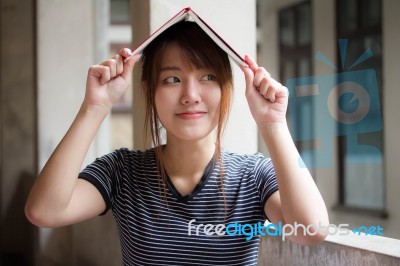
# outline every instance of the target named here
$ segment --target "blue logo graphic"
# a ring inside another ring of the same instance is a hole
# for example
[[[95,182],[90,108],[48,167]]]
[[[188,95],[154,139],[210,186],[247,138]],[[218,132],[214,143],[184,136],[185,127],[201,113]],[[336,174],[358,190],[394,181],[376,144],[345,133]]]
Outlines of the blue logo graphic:
[[[379,102],[379,94],[375,69],[351,71],[352,68],[360,64],[372,56],[372,51],[368,48],[350,67],[345,68],[346,53],[348,41],[341,39],[339,45],[341,64],[343,71],[330,74],[296,78],[287,80],[286,85],[289,91],[289,119],[292,135],[295,141],[312,142],[312,147],[303,147],[301,155],[304,162],[300,159],[299,163],[304,167],[315,168],[325,168],[332,167],[333,157],[333,141],[335,136],[346,136],[346,146],[348,158],[348,162],[357,163],[357,160],[368,160],[372,162],[380,162],[382,158],[381,153],[375,146],[360,144],[358,138],[358,134],[378,131],[382,129],[382,122]],[[319,51],[315,58],[337,70],[336,66]]]

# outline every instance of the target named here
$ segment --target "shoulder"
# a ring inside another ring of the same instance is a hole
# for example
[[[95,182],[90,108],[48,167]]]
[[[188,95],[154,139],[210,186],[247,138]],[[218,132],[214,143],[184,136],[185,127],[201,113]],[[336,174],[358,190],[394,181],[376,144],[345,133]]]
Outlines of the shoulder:
[[[126,148],[121,148],[113,151],[107,154],[106,154],[99,158],[97,158],[97,160],[106,161],[112,161],[115,163],[125,165],[146,165],[150,164],[155,163],[155,153],[153,147],[152,149],[144,150],[133,150]]]
[[[119,148],[121,149],[117,149],[110,153],[110,154],[114,154],[114,156],[117,156],[124,159],[145,159],[154,159],[155,157],[154,147],[146,150],[134,150],[126,148]]]
[[[274,170],[272,160],[263,154],[259,152],[252,154],[243,154],[227,151],[223,149],[221,151],[222,159],[222,163],[224,168],[230,175],[239,176],[257,176],[270,176],[274,175]]]
[[[248,185],[254,188],[262,189],[261,190],[262,195],[267,195],[276,189],[276,177],[275,172],[271,158],[267,157],[263,154],[259,152],[252,154],[243,154],[231,152],[224,150],[222,151],[223,163],[223,171],[228,174],[226,176],[227,180],[240,180],[243,186]]]
[[[240,167],[249,167],[253,168],[258,165],[263,163],[267,163],[271,162],[271,159],[267,157],[263,154],[259,152],[253,153],[255,154],[244,154],[232,152],[226,150],[222,148],[221,152],[224,165],[230,165]]]

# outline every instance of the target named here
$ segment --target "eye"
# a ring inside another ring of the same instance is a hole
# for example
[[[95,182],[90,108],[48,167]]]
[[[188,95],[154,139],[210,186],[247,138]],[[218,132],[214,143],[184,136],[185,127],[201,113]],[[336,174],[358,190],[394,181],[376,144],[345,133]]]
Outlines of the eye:
[[[176,77],[169,77],[165,79],[164,82],[168,84],[179,83],[180,81],[180,79]]]
[[[208,74],[204,76],[203,75],[202,80],[211,81],[216,81],[217,79],[215,75],[211,74]]]

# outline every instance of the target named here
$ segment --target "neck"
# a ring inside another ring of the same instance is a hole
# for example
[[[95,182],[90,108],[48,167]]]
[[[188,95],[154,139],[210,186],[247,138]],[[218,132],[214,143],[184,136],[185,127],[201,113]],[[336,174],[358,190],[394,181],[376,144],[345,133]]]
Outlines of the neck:
[[[176,176],[195,177],[203,173],[206,167],[214,155],[215,147],[214,139],[211,135],[203,139],[195,141],[186,141],[178,140],[174,138],[168,138],[168,141],[163,153],[165,165],[168,174],[171,176],[175,175]]]

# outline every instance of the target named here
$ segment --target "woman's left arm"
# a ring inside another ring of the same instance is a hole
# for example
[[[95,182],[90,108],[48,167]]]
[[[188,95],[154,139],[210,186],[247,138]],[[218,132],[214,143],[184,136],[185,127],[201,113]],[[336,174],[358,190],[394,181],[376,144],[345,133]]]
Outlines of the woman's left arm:
[[[275,224],[282,222],[283,224],[311,226],[309,231],[313,233],[309,235],[305,235],[301,227],[298,227],[297,234],[287,238],[293,241],[302,244],[317,244],[324,240],[326,236],[326,230],[314,230],[319,226],[326,229],[329,224],[328,216],[326,207],[322,197],[309,171],[301,162],[301,158],[294,143],[288,128],[286,120],[286,114],[288,102],[288,93],[287,89],[271,77],[269,73],[263,68],[258,66],[256,62],[251,58],[246,55],[245,59],[249,66],[241,68],[245,75],[246,83],[246,96],[252,115],[256,122],[270,154],[274,167],[277,179],[279,190],[269,197],[264,207],[265,212],[271,222]]]

